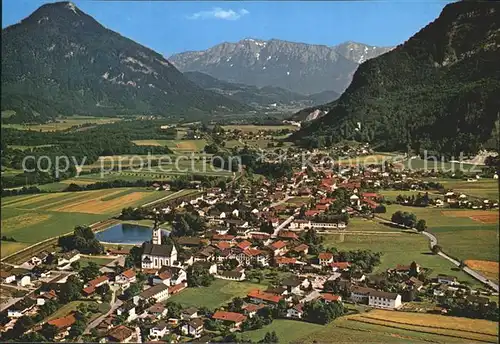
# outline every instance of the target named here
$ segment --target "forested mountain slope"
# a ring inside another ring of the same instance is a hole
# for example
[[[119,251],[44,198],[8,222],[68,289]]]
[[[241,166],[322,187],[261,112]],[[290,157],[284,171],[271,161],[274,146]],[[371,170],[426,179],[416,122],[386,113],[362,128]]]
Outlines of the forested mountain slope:
[[[315,146],[329,144],[344,138],[352,138],[373,143],[386,150],[405,149],[409,146],[418,151],[425,149],[447,154],[475,152],[489,139],[500,109],[500,6],[492,2],[460,2],[447,5],[437,19],[418,32],[406,42],[388,53],[365,62],[358,68],[349,87],[337,101],[323,105],[330,110],[326,115],[304,127],[290,138],[305,145]]]
[[[13,110],[17,113],[6,120],[15,122],[39,121],[59,115],[81,114],[86,115],[168,115],[195,112],[247,111],[250,107],[216,93],[204,90],[187,79],[168,61],[161,55],[106,28],[68,1],[43,5],[21,22],[2,30],[2,110]]]

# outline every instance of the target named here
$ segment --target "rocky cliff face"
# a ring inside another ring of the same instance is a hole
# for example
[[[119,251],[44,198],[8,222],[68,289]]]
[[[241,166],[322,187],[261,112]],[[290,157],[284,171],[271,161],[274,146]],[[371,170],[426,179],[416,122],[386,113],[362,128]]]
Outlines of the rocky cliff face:
[[[334,91],[340,94],[348,86],[359,63],[386,51],[386,48],[375,48],[356,43],[351,43],[334,47],[291,42],[274,39],[267,41],[249,38],[235,43],[222,43],[204,51],[188,52],[173,55],[169,59],[174,65],[182,71],[197,71],[205,73],[222,80],[261,87],[266,86],[274,86],[284,88],[302,94],[308,95],[325,91]],[[366,47],[368,52],[364,53]]]

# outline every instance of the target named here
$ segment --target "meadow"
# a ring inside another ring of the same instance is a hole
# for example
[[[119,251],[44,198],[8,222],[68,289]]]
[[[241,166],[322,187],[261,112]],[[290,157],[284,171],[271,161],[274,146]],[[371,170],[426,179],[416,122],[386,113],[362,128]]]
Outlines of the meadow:
[[[266,287],[263,285],[247,282],[228,281],[226,280],[217,279],[208,287],[204,287],[188,288],[177,294],[176,294],[169,298],[169,301],[179,303],[186,307],[206,307],[212,309],[218,308],[228,303],[235,297],[245,297],[249,291],[257,289],[262,289]]]
[[[226,125],[221,127],[227,131],[239,130],[243,132],[249,132],[270,131],[277,131],[281,130],[286,129],[294,131],[298,130],[298,126],[288,125]]]
[[[457,179],[439,179],[439,181],[444,187],[448,189],[452,189],[457,192],[466,194],[466,195],[478,198],[485,198],[493,200],[499,200],[499,191],[498,180],[492,179],[480,179],[473,182],[468,182],[463,180]]]
[[[280,319],[275,319],[271,324],[262,328],[261,329],[243,332],[241,336],[243,340],[249,340],[256,342],[263,339],[266,333],[269,332],[275,331],[279,339],[279,343],[289,343],[302,337],[310,335],[325,328],[325,326],[301,321]]]
[[[413,261],[425,268],[432,270],[431,277],[441,273],[455,276],[461,281],[465,281],[471,285],[481,286],[478,282],[460,270],[457,271],[452,263],[430,252],[428,239],[423,235],[416,233],[409,233],[380,224],[373,221],[364,222],[356,222],[349,224],[346,233],[332,234],[324,235],[324,246],[332,246],[339,250],[369,250],[383,253],[381,260],[381,264],[375,267],[374,273],[382,272],[399,264],[408,265]],[[355,231],[362,231],[362,233],[355,233]]]
[[[160,192],[145,188],[119,188],[101,190],[77,192],[54,193],[6,197],[2,198],[2,210],[1,215],[2,235],[14,238],[18,242],[2,242],[2,258],[14,252],[20,248],[37,243],[49,238],[71,232],[78,225],[89,225],[119,214],[122,208],[128,206],[136,206],[162,198],[171,193],[164,191]]]
[[[121,120],[120,118],[108,117],[80,116],[68,116],[51,123],[37,124],[3,124],[2,126],[6,128],[12,128],[20,130],[27,130],[47,132],[50,131],[59,131],[66,130],[74,126],[86,124],[94,124],[98,125],[103,124],[113,123]]]
[[[450,209],[444,209],[429,207],[422,208],[418,207],[407,207],[393,204],[387,206],[387,213],[381,216],[390,219],[391,215],[398,210],[414,213],[418,219],[423,219],[427,221],[428,231],[436,235],[439,244],[443,249],[443,251],[458,259],[470,259],[499,261],[498,250],[499,250],[497,225],[498,227],[498,213],[494,211]]]

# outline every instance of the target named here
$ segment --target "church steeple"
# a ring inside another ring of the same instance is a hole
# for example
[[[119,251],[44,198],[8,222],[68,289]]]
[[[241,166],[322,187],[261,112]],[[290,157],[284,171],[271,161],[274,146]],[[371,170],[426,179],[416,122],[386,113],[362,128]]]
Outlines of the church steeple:
[[[157,245],[161,245],[161,241],[162,232],[159,226],[158,221],[158,214],[160,213],[155,210],[155,219],[154,226],[152,232],[152,243]]]

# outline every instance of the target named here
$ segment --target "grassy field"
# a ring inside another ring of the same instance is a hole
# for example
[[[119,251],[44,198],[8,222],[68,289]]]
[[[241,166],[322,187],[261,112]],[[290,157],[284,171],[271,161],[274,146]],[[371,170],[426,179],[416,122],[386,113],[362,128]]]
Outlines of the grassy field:
[[[24,246],[36,243],[48,238],[71,232],[77,225],[88,225],[105,219],[120,212],[123,207],[130,206],[134,207],[164,197],[170,193],[164,191],[159,192],[144,188],[120,188],[69,193],[56,193],[16,196],[2,198],[2,210],[1,215],[2,235],[14,237],[18,242],[2,242],[2,258]]]
[[[22,130],[45,131],[59,131],[68,129],[74,126],[86,124],[94,124],[98,125],[103,124],[113,123],[121,120],[120,118],[104,117],[82,116],[69,116],[52,123],[38,124],[5,124],[1,126],[8,128],[12,128]]]
[[[167,146],[167,145],[169,141],[167,140],[134,140],[133,143],[139,146]]]
[[[424,196],[425,192],[426,191],[412,191],[392,190],[381,190],[376,192],[378,193],[378,194],[384,197],[385,200],[392,201],[396,201],[396,197],[399,195],[406,196],[412,197],[414,194],[415,198],[418,193],[419,193]],[[429,191],[428,192],[430,198],[435,198],[441,196],[435,192]],[[442,198],[442,194],[441,197],[439,198]]]
[[[274,125],[276,126],[270,125],[227,125],[222,127],[224,128],[222,129],[231,131],[235,130],[239,130],[243,132],[256,132],[264,130],[265,131],[277,131],[285,129],[295,131],[298,129],[297,126],[289,125]]]
[[[455,179],[440,179],[439,181],[445,188],[453,190],[473,197],[482,198],[486,198],[494,200],[499,200],[499,193],[498,180],[492,179],[481,179],[474,182],[468,182],[463,180]]]
[[[398,205],[387,205],[387,213],[382,216],[388,218],[398,210],[410,212],[414,213],[418,219],[425,219],[428,227],[428,231],[436,235],[438,242],[443,248],[445,252],[459,259],[471,259],[499,261],[498,250],[499,250],[497,224],[491,223],[485,223],[468,217],[477,214],[494,216],[497,213],[488,211],[471,212],[467,210],[443,209],[427,207],[426,208],[410,207],[406,207]]]
[[[308,323],[301,321],[278,319],[276,319],[269,325],[257,330],[243,332],[241,336],[242,339],[249,340],[256,342],[263,339],[266,333],[269,332],[275,331],[279,339],[279,343],[289,343],[302,337],[310,335],[325,328],[323,325]]]
[[[173,151],[178,154],[181,153],[198,152],[202,152],[207,144],[207,141],[204,139],[200,139],[198,140],[165,140],[167,147]]]
[[[358,322],[385,327],[389,333],[392,329],[400,329],[421,334],[430,334],[442,336],[444,341],[455,341],[455,338],[472,341],[491,342],[498,342],[498,331],[497,324],[491,321],[427,314],[378,310],[372,311],[346,317],[350,321]]]
[[[86,266],[91,262],[95,263],[100,266],[104,266],[110,263],[115,259],[111,258],[105,258],[87,257],[83,257],[79,260],[80,264],[81,269],[82,268]]]
[[[389,153],[377,153],[373,154],[348,158],[339,159],[335,162],[344,165],[365,165],[378,164],[382,164],[386,161],[391,161],[394,157],[394,155]]]
[[[172,296],[169,300],[170,301],[179,303],[187,307],[207,307],[211,309],[219,308],[227,303],[234,297],[245,297],[250,290],[259,289],[265,289],[264,285],[245,282],[228,281],[217,279],[208,287],[188,288],[179,293]]]
[[[335,247],[339,250],[350,250],[365,249],[383,253],[381,260],[381,264],[376,267],[374,272],[382,272],[389,268],[393,268],[398,264],[409,264],[414,261],[426,268],[432,269],[432,275],[434,276],[440,273],[452,275],[456,276],[461,281],[466,281],[472,285],[480,285],[474,279],[463,272],[454,270],[454,265],[448,261],[440,257],[430,253],[428,239],[424,236],[420,234],[403,232],[380,224],[374,223],[372,228],[377,230],[372,234],[365,233],[355,234],[334,234],[324,235],[326,246],[331,246]],[[364,230],[370,227],[369,222],[365,223],[354,223],[352,227],[348,226],[348,231],[358,229]],[[378,233],[381,231],[392,231],[392,233]]]
[[[463,164],[457,163],[446,162],[425,160],[419,158],[415,159],[411,159],[403,160],[397,163],[406,169],[419,170],[425,170],[429,171],[433,169],[436,170],[443,171],[462,170],[465,172],[480,172],[480,166],[476,166],[472,164],[468,164],[464,163]]]

